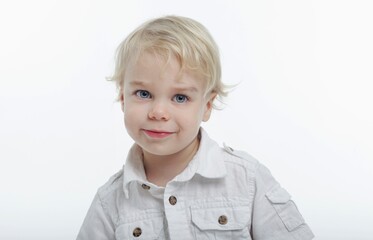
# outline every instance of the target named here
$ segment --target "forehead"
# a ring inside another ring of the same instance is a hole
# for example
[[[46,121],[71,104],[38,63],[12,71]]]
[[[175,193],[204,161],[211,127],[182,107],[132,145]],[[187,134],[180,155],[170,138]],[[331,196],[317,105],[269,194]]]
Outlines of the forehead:
[[[171,54],[160,53],[156,52],[144,51],[131,61],[128,66],[125,76],[125,83],[134,81],[139,82],[143,81],[146,82],[150,82],[158,80],[167,80],[182,85],[188,85],[192,84],[199,88],[204,89],[206,84],[204,78],[198,72],[181,65],[180,61],[175,55]]]

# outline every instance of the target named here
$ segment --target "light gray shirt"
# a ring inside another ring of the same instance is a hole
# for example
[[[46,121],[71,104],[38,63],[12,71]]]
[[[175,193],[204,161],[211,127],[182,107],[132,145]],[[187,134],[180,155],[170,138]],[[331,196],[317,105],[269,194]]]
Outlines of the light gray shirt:
[[[77,240],[168,239],[191,239],[278,240],[308,240],[314,238],[313,234],[296,207],[289,194],[272,176],[269,170],[252,157],[244,152],[234,150],[226,146],[222,148],[208,136],[206,132],[201,127],[201,141],[199,149],[193,159],[182,173],[177,176],[164,187],[160,187],[148,182],[145,175],[140,147],[134,144],[128,155],[126,163],[121,171],[111,177],[109,181],[98,190],[78,235]]]

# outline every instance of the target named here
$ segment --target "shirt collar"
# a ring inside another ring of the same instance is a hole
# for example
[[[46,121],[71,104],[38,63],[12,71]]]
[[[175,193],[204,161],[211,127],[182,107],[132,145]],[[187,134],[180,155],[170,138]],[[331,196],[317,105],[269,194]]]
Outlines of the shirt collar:
[[[203,177],[212,179],[221,178],[226,175],[226,170],[224,161],[223,156],[223,151],[215,141],[210,138],[205,130],[201,126],[200,130],[201,138],[199,148],[193,159],[191,161],[188,166],[180,175],[176,177],[176,180],[181,181],[187,181],[191,179],[195,173]]]
[[[123,187],[126,199],[127,197],[128,199],[128,191],[129,187],[128,186],[130,182],[136,181],[141,182],[145,182],[147,181],[143,164],[142,155],[142,151],[140,147],[136,144],[133,144],[133,145],[129,151],[126,161],[125,165],[123,167]]]
[[[197,152],[184,171],[174,178],[172,181],[177,181],[182,182],[190,180],[195,174],[197,174],[203,177],[213,179],[222,178],[226,176],[226,170],[223,155],[223,151],[216,142],[209,137],[205,130],[201,126],[200,130],[201,138],[199,148]],[[141,183],[147,182],[143,164],[141,148],[136,144],[134,144],[129,151],[126,162],[123,168],[123,185],[125,196],[128,199],[129,184],[130,182],[137,181]]]

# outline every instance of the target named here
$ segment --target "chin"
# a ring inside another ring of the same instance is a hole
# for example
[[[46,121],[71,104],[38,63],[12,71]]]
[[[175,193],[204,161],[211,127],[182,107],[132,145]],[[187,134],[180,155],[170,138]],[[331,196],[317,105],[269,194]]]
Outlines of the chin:
[[[153,155],[160,156],[166,156],[171,155],[175,153],[177,152],[173,152],[168,150],[169,151],[164,151],[157,149],[153,149],[141,148],[145,151]]]

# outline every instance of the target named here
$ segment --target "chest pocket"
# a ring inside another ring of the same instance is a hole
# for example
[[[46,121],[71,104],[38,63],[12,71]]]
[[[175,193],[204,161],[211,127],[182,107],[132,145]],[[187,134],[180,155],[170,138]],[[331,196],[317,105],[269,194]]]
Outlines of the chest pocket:
[[[191,216],[195,232],[195,239],[200,240],[214,239],[217,240],[230,239],[241,240],[239,239],[251,240],[250,232],[251,218],[251,211],[250,204],[212,203],[214,204],[208,204],[196,205],[191,207]]]
[[[163,217],[158,217],[149,219],[127,223],[122,224],[117,227],[115,234],[116,240],[156,240],[160,239],[161,240],[165,239]]]

